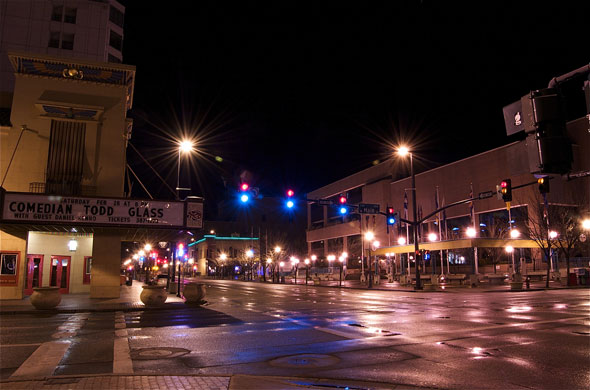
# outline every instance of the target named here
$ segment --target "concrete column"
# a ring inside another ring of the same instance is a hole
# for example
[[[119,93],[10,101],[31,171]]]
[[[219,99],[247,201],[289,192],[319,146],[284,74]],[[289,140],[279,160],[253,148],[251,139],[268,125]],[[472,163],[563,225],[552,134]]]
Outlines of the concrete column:
[[[121,257],[121,239],[120,235],[112,233],[95,233],[93,239],[93,259],[91,273],[90,298],[118,298],[120,295],[120,279]]]

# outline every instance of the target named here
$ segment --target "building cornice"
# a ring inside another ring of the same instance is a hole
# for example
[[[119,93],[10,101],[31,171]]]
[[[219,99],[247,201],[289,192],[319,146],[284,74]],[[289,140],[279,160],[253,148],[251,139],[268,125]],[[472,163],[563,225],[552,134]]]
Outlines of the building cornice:
[[[70,58],[61,58],[35,54],[19,52],[7,52],[8,56],[16,75],[30,76],[48,78],[54,78],[76,82],[81,82],[125,87],[126,91],[127,110],[132,107],[136,67],[130,65],[90,61],[86,60]]]

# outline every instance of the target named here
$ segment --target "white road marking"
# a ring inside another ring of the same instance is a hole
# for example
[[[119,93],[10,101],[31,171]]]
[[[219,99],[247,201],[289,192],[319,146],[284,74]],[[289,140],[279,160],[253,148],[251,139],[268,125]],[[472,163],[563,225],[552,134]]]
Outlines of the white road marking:
[[[125,317],[123,312],[116,312],[115,319],[115,331],[113,363],[113,374],[133,374],[133,366],[130,353],[127,329],[126,328]]]
[[[40,377],[51,376],[54,372],[57,366],[63,357],[70,345],[70,341],[54,341],[42,343],[29,358],[11,375],[11,378],[34,377]]]

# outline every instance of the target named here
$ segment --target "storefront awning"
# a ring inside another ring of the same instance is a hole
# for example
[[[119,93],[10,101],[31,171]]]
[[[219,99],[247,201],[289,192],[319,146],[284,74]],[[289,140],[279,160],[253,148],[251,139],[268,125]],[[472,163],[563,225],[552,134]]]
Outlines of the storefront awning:
[[[442,250],[450,250],[479,247],[480,248],[502,248],[507,246],[511,246],[514,248],[539,248],[539,245],[534,240],[518,239],[505,239],[483,238],[472,238],[470,239],[462,239],[456,240],[420,243],[418,248],[425,250],[433,251]],[[410,253],[414,253],[414,244],[409,245],[404,245],[385,247],[381,247],[371,253],[376,255],[384,255],[388,253],[393,254]]]

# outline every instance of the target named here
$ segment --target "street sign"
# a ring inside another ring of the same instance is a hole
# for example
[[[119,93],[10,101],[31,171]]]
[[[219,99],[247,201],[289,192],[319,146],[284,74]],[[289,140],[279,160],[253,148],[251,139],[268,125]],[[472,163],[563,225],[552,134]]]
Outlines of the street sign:
[[[319,199],[317,202],[318,205],[325,206],[329,206],[333,204],[334,203],[330,200],[324,199]]]
[[[358,206],[358,210],[360,214],[379,214],[379,204],[367,204],[359,203]]]

